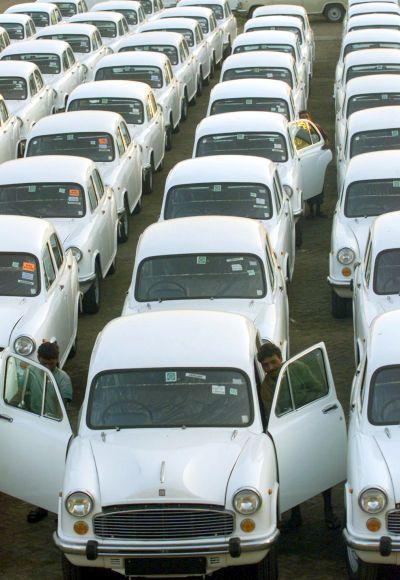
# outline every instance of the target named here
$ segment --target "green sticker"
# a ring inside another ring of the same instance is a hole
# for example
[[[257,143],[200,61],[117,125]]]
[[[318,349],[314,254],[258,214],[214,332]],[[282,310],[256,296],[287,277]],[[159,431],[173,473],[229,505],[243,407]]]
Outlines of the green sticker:
[[[221,190],[221,185],[217,185],[216,183],[213,187],[213,191],[216,192],[220,192]]]
[[[68,141],[72,140],[74,139],[74,135],[72,134],[67,134],[67,137],[66,137]]]
[[[166,382],[176,382],[177,380],[177,373],[174,371],[167,371],[165,374],[165,378]]]
[[[255,271],[253,270],[249,270],[247,271],[249,276],[255,276]]]
[[[28,191],[31,192],[36,192],[36,186],[34,185],[29,185],[28,187]]]
[[[400,187],[400,181],[396,180],[394,181],[393,182],[393,187],[398,188]]]
[[[206,256],[197,256],[197,264],[200,265],[205,265],[207,263],[207,259]]]
[[[391,132],[391,136],[396,137],[394,136],[398,136],[399,133],[398,130],[392,130]]]
[[[243,140],[244,138],[244,134],[238,134],[237,137],[238,140]]]

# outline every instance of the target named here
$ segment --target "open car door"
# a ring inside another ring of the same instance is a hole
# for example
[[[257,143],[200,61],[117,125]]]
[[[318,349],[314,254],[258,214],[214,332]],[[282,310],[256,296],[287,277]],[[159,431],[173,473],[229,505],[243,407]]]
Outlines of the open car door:
[[[289,123],[289,129],[293,144],[296,150],[299,162],[300,186],[303,192],[303,201],[320,194],[323,190],[326,170],[328,165],[332,159],[332,152],[327,148],[327,144],[319,128],[313,123],[307,119],[300,119]]]
[[[67,447],[73,433],[56,383],[52,375],[46,368],[31,360],[17,355],[6,349],[2,354],[1,363],[0,432],[0,491],[53,512],[57,513],[59,494],[62,487]]]
[[[347,442],[346,427],[343,410],[337,398],[326,349],[324,343],[319,343],[290,359],[282,365],[276,387],[268,425],[268,431],[274,441],[278,464],[279,482],[280,512],[282,513],[343,481],[346,475],[346,452]]]

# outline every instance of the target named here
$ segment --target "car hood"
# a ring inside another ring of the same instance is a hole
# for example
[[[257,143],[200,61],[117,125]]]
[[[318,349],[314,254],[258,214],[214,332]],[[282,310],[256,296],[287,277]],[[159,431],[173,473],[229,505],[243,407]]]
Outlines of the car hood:
[[[388,469],[392,482],[395,499],[395,503],[400,502],[400,468],[399,455],[400,433],[400,426],[393,426],[381,431],[373,437],[383,457]]]
[[[67,249],[76,239],[82,231],[82,219],[68,218],[52,218],[48,220],[54,225],[54,226],[62,243],[64,248]]]
[[[27,105],[27,101],[25,100],[7,100],[6,102],[7,108],[10,114],[17,114],[19,110],[22,110]]]
[[[29,307],[29,303],[26,299],[19,297],[14,298],[12,297],[0,297],[0,348],[4,348],[8,346],[10,341],[10,338],[14,328],[25,314]]]
[[[91,441],[92,450],[96,465],[101,497],[101,502],[103,506],[141,502],[167,502],[208,503],[216,505],[224,505],[227,485],[229,478],[237,460],[251,435],[246,430],[238,430],[234,438],[232,429],[203,429],[124,430],[107,433],[105,442],[96,439]]]
[[[353,235],[358,245],[359,256],[361,259],[364,255],[367,240],[370,227],[376,218],[377,217],[373,216],[369,217],[352,218],[347,220],[347,224]]]

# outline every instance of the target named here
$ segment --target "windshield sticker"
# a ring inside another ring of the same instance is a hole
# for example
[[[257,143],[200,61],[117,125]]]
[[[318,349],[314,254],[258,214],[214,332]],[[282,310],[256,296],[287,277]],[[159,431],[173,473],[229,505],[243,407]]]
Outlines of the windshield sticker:
[[[258,265],[257,264],[257,262],[253,260],[249,260],[249,265],[254,266]]]
[[[30,272],[22,272],[22,279],[25,280],[33,280],[34,278],[34,274]]]
[[[98,141],[99,145],[107,145],[108,141],[108,139],[106,138],[98,138]]]
[[[201,380],[206,380],[206,375],[204,375],[193,373],[185,373],[185,376],[191,378],[195,378]]]
[[[275,148],[273,149],[281,149],[282,147],[283,146],[279,143],[274,143],[273,147]]]
[[[263,205],[267,204],[266,203],[266,200],[262,198],[256,198],[256,204]]]
[[[248,270],[247,272],[249,276],[255,276],[255,271],[253,270]]]
[[[255,192],[250,192],[250,196],[253,197],[257,197],[257,193]]]
[[[243,140],[244,138],[244,134],[237,134],[237,140]]]
[[[66,189],[65,188],[61,188],[60,186],[59,191],[59,193],[65,193],[66,191]]]
[[[267,212],[265,212],[264,215],[264,217],[269,218],[270,216],[271,215]]]
[[[242,415],[241,420],[242,418],[242,423],[248,423],[248,416],[246,415]]]
[[[32,193],[36,192],[36,186],[34,185],[29,185],[28,188],[28,192]]]
[[[237,264],[232,264],[231,266],[231,270],[234,271],[242,271],[243,269],[241,264],[235,263]]]
[[[386,94],[382,94],[381,96],[382,100],[386,100],[388,99],[388,95]]]
[[[197,256],[197,260],[196,261],[198,265],[205,265],[207,262],[207,257],[205,256]]]
[[[392,136],[394,137],[399,135],[399,131],[397,130],[392,130],[391,133]]]
[[[245,102],[246,105],[251,105],[252,103],[252,99],[246,99]]]
[[[167,371],[165,374],[165,381],[168,382],[176,382],[177,380],[177,373],[174,371]]]
[[[221,185],[219,185],[215,184],[213,187],[213,191],[216,192],[221,192]]]
[[[80,200],[75,197],[71,196],[73,197],[68,197],[68,204],[76,204],[76,203],[80,205]]]
[[[108,104],[108,99],[106,98],[102,98],[101,100],[102,104]]]
[[[79,197],[80,193],[81,192],[77,189],[70,189],[69,191],[69,195],[75,197]],[[65,191],[64,189],[63,193]]]
[[[262,296],[263,293],[262,290],[257,290],[256,292],[258,296]]]
[[[12,267],[15,268],[19,268],[19,262],[14,262],[16,261],[12,262]]]
[[[237,388],[232,388],[232,386],[229,390],[229,394],[232,395],[237,396],[238,392]]]
[[[223,395],[225,395],[225,390],[226,390],[224,385],[212,385],[212,394]]]
[[[398,188],[400,187],[400,181],[396,180],[394,180],[393,183],[393,187]]]
[[[35,270],[35,264],[30,262],[23,262],[22,269],[24,271],[30,272],[34,272]]]
[[[72,134],[67,134],[66,138],[69,142],[70,141],[74,139],[74,135]]]
[[[90,143],[90,145],[96,145],[96,141],[95,140],[91,140]]]

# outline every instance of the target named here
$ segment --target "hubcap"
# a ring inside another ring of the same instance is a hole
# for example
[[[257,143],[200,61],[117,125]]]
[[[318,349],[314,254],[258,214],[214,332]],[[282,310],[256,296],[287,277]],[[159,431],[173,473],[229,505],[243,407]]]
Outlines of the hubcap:
[[[331,8],[329,11],[329,15],[332,20],[340,19],[341,13],[339,9],[335,7],[336,8]]]

